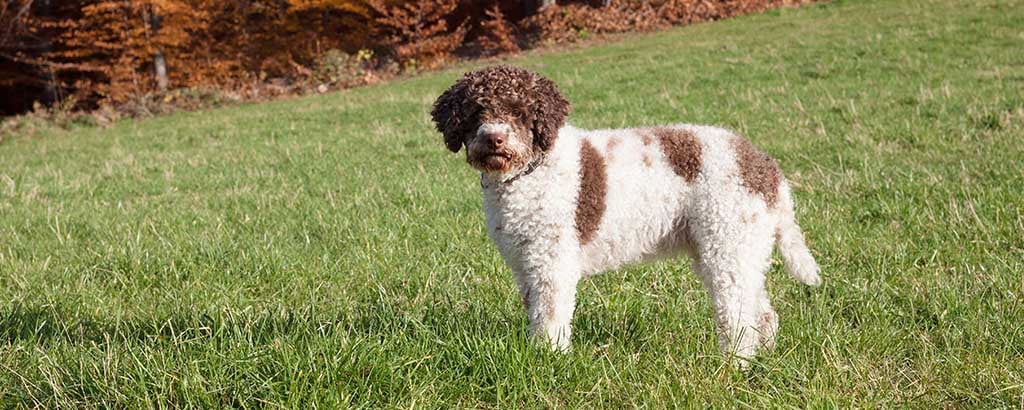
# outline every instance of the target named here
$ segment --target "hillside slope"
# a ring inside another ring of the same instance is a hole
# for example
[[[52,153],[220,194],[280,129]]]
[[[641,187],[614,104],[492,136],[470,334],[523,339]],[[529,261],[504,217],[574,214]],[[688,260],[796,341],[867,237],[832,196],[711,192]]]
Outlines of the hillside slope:
[[[717,352],[708,298],[685,263],[669,261],[610,273],[581,285],[573,352],[563,356],[534,349],[525,338],[525,323],[511,277],[484,233],[477,176],[442,144],[427,115],[433,99],[470,66],[336,94],[118,123],[112,127],[7,139],[0,150],[0,405],[45,407],[238,406],[550,407],[695,406],[922,406],[1017,407],[1024,398],[1024,180],[1022,176],[1024,121],[1023,1],[837,1],[625,38],[607,44],[525,55],[509,62],[541,71],[556,81],[574,104],[571,122],[585,128],[680,122],[717,124],[740,131],[778,159],[795,187],[798,216],[824,274],[824,287],[807,290],[773,267],[769,286],[782,323],[777,350],[761,357],[746,374],[732,370]]]

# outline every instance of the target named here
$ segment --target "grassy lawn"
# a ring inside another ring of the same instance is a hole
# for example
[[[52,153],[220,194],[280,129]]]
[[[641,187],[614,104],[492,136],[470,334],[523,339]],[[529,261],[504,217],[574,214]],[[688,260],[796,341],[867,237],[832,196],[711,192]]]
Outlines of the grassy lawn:
[[[573,124],[591,128],[678,122],[718,124],[735,129],[778,158],[795,188],[798,218],[824,271],[822,288],[804,288],[774,265],[768,283],[782,323],[777,348],[744,372],[731,369],[717,351],[708,297],[685,263],[666,262],[609,273],[581,285],[572,353],[563,356],[532,347],[511,276],[485,234],[477,177],[458,155],[448,154],[428,118],[430,104],[467,66],[388,84],[322,96],[118,123],[114,126],[9,138],[0,145],[0,407],[443,407],[848,407],[937,407],[1022,408],[1024,399],[1024,1],[1018,0],[840,1],[618,39],[614,43],[530,54],[510,60],[551,76],[574,103]]]

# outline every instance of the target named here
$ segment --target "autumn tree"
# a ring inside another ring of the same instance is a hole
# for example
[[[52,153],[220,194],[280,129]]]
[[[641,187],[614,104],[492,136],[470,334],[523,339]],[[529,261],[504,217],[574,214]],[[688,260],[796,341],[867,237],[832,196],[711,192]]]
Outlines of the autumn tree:
[[[523,14],[526,16],[534,15],[548,7],[556,5],[556,0],[522,0],[520,3],[523,9]]]
[[[295,10],[324,9],[331,9],[358,15],[369,17],[370,7],[366,1],[358,0],[287,0],[287,3]]]
[[[447,18],[458,6],[458,0],[418,0],[389,5],[382,0],[371,0],[367,2],[379,16],[375,21],[377,31],[387,40],[387,44],[397,60],[406,67],[432,67],[440,63],[462,44],[468,30],[468,25],[464,22],[449,30]]]
[[[26,43],[31,42],[33,32],[32,15],[33,0],[8,0],[0,2],[0,57],[10,61],[19,60],[18,53]]]
[[[204,7],[207,0],[94,0],[81,1],[76,13],[72,13],[61,20],[48,23],[57,33],[54,50],[48,57],[54,62],[59,63],[62,76],[75,83],[61,85],[82,91],[86,98],[98,98],[121,102],[140,96],[155,89],[166,90],[173,81],[186,77],[185,70],[174,71],[175,63],[187,61],[192,33],[203,29],[207,23]]]
[[[0,115],[30,109],[33,101],[75,103],[86,109],[104,103],[128,109],[158,101],[169,101],[183,94],[173,91],[179,88],[210,88],[234,98],[260,98],[269,94],[297,92],[326,84],[344,86],[374,81],[402,69],[432,68],[442,64],[457,52],[466,57],[514,52],[522,45],[574,41],[591,34],[652,30],[673,25],[721,18],[781,5],[803,3],[811,0],[562,0],[477,1],[447,0],[0,0]]]
[[[335,49],[353,53],[360,49],[371,46],[372,38],[369,28],[375,14],[367,1],[361,0],[286,0],[289,4],[288,16],[285,22],[287,31],[294,33],[297,41],[291,43],[305,43],[312,47],[305,50],[300,57],[305,65],[312,65],[329,50]]]
[[[483,32],[479,39],[480,46],[486,54],[493,54],[514,53],[520,51],[515,38],[512,25],[505,17],[497,3],[485,11],[486,19],[482,24]]]
[[[0,115],[15,113],[27,109],[34,100],[41,100],[44,104],[58,100],[57,88],[51,85],[52,73],[43,56],[51,49],[50,33],[40,27],[40,16],[48,16],[52,5],[51,0],[0,0],[0,89],[2,94],[7,94],[0,101]]]

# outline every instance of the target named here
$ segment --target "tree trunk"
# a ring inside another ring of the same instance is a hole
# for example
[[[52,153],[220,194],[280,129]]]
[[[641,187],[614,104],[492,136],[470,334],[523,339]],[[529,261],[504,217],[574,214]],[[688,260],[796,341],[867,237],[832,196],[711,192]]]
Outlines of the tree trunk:
[[[522,3],[524,16],[531,16],[546,8],[551,6],[556,5],[556,0],[523,0]]]
[[[166,63],[162,50],[157,49],[154,55],[154,68],[158,86],[161,92],[166,92],[168,89],[168,77],[166,67]]]
[[[160,47],[154,47],[153,59],[154,65],[154,73],[157,81],[158,87],[161,92],[165,92],[168,90],[169,82],[166,65],[166,60],[163,51]],[[151,8],[148,18],[152,33],[150,36],[150,40],[158,35],[161,23],[161,18],[155,9]]]
[[[47,65],[40,69],[47,71],[44,74],[46,79],[42,97],[42,102],[48,106],[58,102],[62,102],[62,96],[60,92],[57,75],[54,69],[51,66]],[[50,54],[53,50],[53,34],[52,30],[43,30],[39,33],[42,43],[40,54],[41,58],[45,60],[49,59]],[[38,8],[38,15],[42,20],[46,20],[50,18],[52,14],[52,4],[51,0],[41,0],[36,3]]]

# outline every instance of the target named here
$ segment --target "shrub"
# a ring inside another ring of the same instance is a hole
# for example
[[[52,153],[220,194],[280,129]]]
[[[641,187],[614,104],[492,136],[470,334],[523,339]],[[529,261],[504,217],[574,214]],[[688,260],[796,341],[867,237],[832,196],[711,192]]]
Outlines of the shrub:
[[[520,48],[515,40],[514,28],[505,17],[501,11],[499,5],[496,4],[485,12],[487,18],[481,25],[484,31],[479,40],[479,43],[483,54],[492,55],[520,52]]]
[[[387,5],[381,0],[374,0],[369,3],[379,16],[375,20],[375,31],[388,40],[388,47],[396,60],[409,72],[419,68],[432,68],[444,63],[462,43],[468,30],[465,21],[453,29],[449,29],[447,19],[458,6],[457,0],[421,0],[394,5]]]
[[[593,7],[583,4],[547,7],[535,15],[523,20],[521,24],[523,31],[533,34],[530,39],[533,43],[539,42],[556,43],[573,42],[584,38],[590,34],[599,34],[659,30],[675,25],[720,19],[743,14],[762,11],[774,7],[797,5],[812,2],[812,0],[723,0],[719,1],[695,0],[633,1],[625,0],[610,0],[605,7]]]
[[[351,55],[340,50],[333,49],[326,52],[317,64],[314,73],[316,81],[322,85],[348,87],[367,83],[367,77],[371,72],[370,62],[373,58],[373,52],[366,49],[361,50],[355,55]]]

